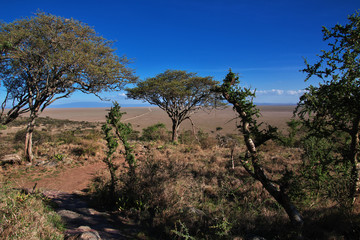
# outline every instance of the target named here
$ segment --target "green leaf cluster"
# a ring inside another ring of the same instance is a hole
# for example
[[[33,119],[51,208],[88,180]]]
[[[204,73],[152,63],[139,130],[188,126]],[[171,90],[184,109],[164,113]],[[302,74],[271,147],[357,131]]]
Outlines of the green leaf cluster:
[[[360,184],[359,177],[360,173],[357,165],[359,164],[360,120],[360,31],[360,16],[358,12],[348,17],[348,23],[344,25],[336,24],[332,29],[323,28],[324,41],[328,41],[328,49],[321,52],[318,62],[311,65],[305,60],[306,68],[302,71],[308,74],[306,80],[314,76],[323,80],[318,86],[311,85],[307,88],[307,92],[300,98],[296,111],[302,122],[309,130],[309,135],[331,140],[333,145],[337,147],[342,157],[342,163],[352,165],[351,170],[352,198],[355,199],[355,195],[359,188]]]
[[[128,136],[133,132],[132,127],[130,123],[126,124],[121,121],[122,116],[127,113],[121,111],[120,105],[115,101],[113,106],[106,117],[106,124],[104,124],[102,128],[105,134],[105,138],[107,141],[107,145],[109,150],[108,152],[108,156],[111,156],[116,150],[119,145],[118,139],[124,147],[125,151],[124,153],[126,161],[129,166],[131,171],[134,171],[136,166],[136,161],[135,157],[132,152],[133,152],[133,147],[129,144],[128,140]]]

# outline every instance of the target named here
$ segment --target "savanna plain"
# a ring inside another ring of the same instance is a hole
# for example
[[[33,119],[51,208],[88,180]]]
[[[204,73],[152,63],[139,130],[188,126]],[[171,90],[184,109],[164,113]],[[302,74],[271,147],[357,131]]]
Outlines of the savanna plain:
[[[0,207],[2,215],[0,231],[2,239],[24,239],[33,236],[43,239],[62,239],[66,237],[67,225],[53,210],[57,207],[41,192],[50,190],[82,196],[93,207],[121,217],[137,227],[126,239],[295,239],[299,234],[292,227],[284,210],[255,179],[250,176],[238,160],[246,155],[246,146],[236,125],[240,123],[231,107],[222,110],[200,111],[192,116],[193,126],[189,120],[183,123],[179,131],[179,141],[175,144],[171,142],[171,122],[165,112],[156,107],[120,108],[125,113],[120,121],[131,124],[133,131],[128,137],[136,162],[135,174],[129,174],[129,167],[125,159],[125,148],[121,145],[112,157],[111,164],[105,161],[108,150],[102,129],[109,108],[90,108],[46,109],[37,121],[33,138],[34,144],[35,164],[29,165],[22,159],[27,115],[22,117],[0,131],[0,159],[12,155],[14,159],[1,162],[1,179]],[[292,137],[288,122],[292,119],[295,106],[260,106],[260,121],[278,128],[280,132],[279,141],[271,140],[259,149],[265,172],[274,182],[285,181],[283,177],[291,175],[291,187],[287,191],[300,210],[305,220],[302,237],[306,239],[358,239],[360,235],[359,205],[356,201],[352,214],[346,212],[343,199],[344,185],[340,182],[332,181],[326,182],[318,180],[317,189],[309,189],[303,174],[303,150],[299,147],[302,131]],[[291,138],[291,144],[284,144],[283,140]],[[332,192],[332,197],[327,196],[326,192]]]

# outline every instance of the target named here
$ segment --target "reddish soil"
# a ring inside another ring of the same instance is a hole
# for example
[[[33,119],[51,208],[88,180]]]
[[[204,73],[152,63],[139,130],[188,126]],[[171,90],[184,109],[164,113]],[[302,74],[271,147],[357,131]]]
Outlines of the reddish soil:
[[[18,181],[19,187],[26,188],[32,188],[36,182],[37,183],[36,188],[39,189],[54,190],[69,193],[78,193],[83,190],[87,188],[91,181],[98,173],[106,168],[105,163],[101,162],[94,162],[96,163],[91,163],[81,166],[71,168],[67,168],[60,170],[61,172],[57,174],[48,175],[44,177],[39,176],[40,180],[34,181],[27,178],[22,178]]]
[[[40,190],[43,194],[54,202],[57,206],[56,211],[62,218],[66,222],[65,239],[80,239],[79,236],[84,237],[83,239],[106,239],[111,240],[134,239],[141,239],[136,235],[141,231],[141,227],[135,224],[129,219],[123,217],[117,213],[97,210],[88,206],[88,197],[83,194],[82,190],[86,189],[91,182],[91,179],[98,175],[98,173],[106,168],[105,162],[90,163],[80,166],[69,168],[64,168],[58,173],[52,176],[47,173],[41,173],[41,167],[36,170],[37,174],[32,174],[31,178],[41,178],[39,181],[29,180],[29,176],[22,176],[17,182],[20,188],[27,189],[31,192],[34,185],[36,183],[36,189]],[[93,238],[86,238],[90,236]]]

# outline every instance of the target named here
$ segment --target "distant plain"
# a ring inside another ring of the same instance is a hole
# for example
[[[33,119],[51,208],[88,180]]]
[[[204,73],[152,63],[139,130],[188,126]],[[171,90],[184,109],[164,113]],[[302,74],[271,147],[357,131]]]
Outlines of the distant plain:
[[[191,116],[197,130],[201,129],[207,133],[216,132],[225,134],[228,133],[237,133],[236,126],[240,119],[236,119],[236,115],[232,108],[230,107],[222,110],[200,111]],[[171,120],[164,111],[157,107],[124,107],[120,109],[127,113],[123,117],[123,122],[131,123],[134,129],[140,131],[144,128],[157,123],[164,123],[170,131],[171,127]],[[45,110],[39,117],[48,117],[58,119],[65,119],[77,121],[100,122],[105,122],[106,116],[108,112],[109,108],[50,108]],[[259,106],[261,115],[259,121],[275,126],[282,130],[286,130],[286,122],[292,118],[295,106]],[[181,126],[180,131],[184,130],[191,129],[191,124],[189,120],[185,120]]]

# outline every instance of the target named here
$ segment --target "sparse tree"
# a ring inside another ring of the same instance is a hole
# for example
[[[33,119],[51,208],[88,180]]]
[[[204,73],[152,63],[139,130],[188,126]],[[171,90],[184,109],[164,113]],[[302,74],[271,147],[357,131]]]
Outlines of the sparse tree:
[[[259,115],[259,111],[253,103],[253,97],[255,97],[255,93],[248,88],[243,88],[239,86],[239,77],[230,70],[221,86],[217,87],[215,91],[221,93],[224,99],[233,105],[234,110],[236,111],[241,121],[238,127],[243,135],[247,150],[246,155],[242,158],[240,158],[240,162],[245,169],[254,179],[258,180],[273,198],[281,205],[288,215],[293,224],[297,227],[301,229],[303,222],[303,218],[289,197],[286,192],[286,174],[284,175],[283,180],[277,182],[270,179],[266,174],[261,164],[261,157],[257,149],[260,146],[270,139],[274,139],[277,135],[277,129],[268,125],[268,127],[260,131],[260,127],[261,123],[256,122]]]
[[[297,109],[297,113],[301,120],[310,130],[310,134],[316,135],[330,139],[334,136],[342,134],[343,138],[336,138],[336,145],[341,144],[340,151],[344,163],[351,164],[351,181],[350,198],[354,201],[360,186],[359,175],[360,168],[359,163],[359,145],[360,123],[360,21],[360,17],[358,12],[348,17],[349,22],[344,26],[337,24],[331,29],[323,28],[324,41],[328,41],[329,50],[323,50],[318,62],[312,65],[305,61],[306,67],[303,71],[308,74],[306,80],[314,76],[319,77],[323,81],[317,86],[311,86],[307,88],[307,92],[300,98]]]
[[[163,73],[159,74],[155,77],[138,82],[136,87],[127,89],[127,96],[130,98],[144,100],[151,104],[156,105],[166,112],[172,121],[172,141],[177,141],[178,137],[178,129],[183,121],[190,118],[192,114],[199,110],[207,107],[214,106],[215,100],[215,94],[210,90],[218,83],[210,77],[200,77],[193,73],[189,73],[185,71],[175,70],[168,70]]]
[[[29,161],[33,161],[32,146],[32,135],[35,120],[42,111],[56,100],[68,97],[74,92],[78,90],[84,93],[90,93],[97,94],[102,91],[121,88],[126,81],[134,80],[133,71],[127,67],[128,61],[125,57],[121,58],[117,57],[112,47],[112,43],[99,36],[93,29],[85,24],[73,19],[67,19],[49,14],[38,12],[34,17],[21,19],[13,22],[0,24],[0,42],[2,46],[0,57],[0,77],[6,90],[6,94],[0,117],[0,123],[5,124],[9,123],[21,114],[29,112],[30,116],[28,124],[25,145],[25,155]],[[11,105],[8,111],[4,111],[6,104]]]

